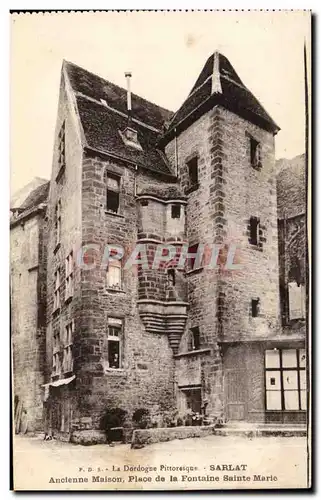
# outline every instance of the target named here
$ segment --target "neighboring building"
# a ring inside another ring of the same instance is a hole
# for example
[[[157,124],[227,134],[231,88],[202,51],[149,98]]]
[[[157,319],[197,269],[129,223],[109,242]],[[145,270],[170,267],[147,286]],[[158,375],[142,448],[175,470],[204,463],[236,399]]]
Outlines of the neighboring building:
[[[308,280],[307,243],[308,239],[307,232],[307,197],[306,160],[304,154],[289,160],[282,159],[277,161],[277,183],[279,250],[281,312],[283,334],[291,343],[291,348],[287,354],[292,360],[292,365],[301,368],[305,367],[306,355],[307,324],[306,319],[308,306],[307,293]],[[300,369],[297,377],[293,377],[290,381],[294,390],[293,395],[298,394],[293,399],[292,405],[295,410],[298,420],[305,421],[306,415],[306,375],[305,370]],[[282,404],[286,404],[283,399]]]
[[[48,242],[47,246],[46,361],[44,392],[46,429],[67,440],[72,433],[86,433],[99,440],[100,418],[107,408],[123,407],[128,413],[128,424],[136,408],[147,408],[158,423],[191,410],[215,419],[261,422],[302,420],[302,414],[296,406],[298,387],[293,386],[293,377],[303,377],[304,334],[295,344],[297,364],[292,363],[293,352],[292,335],[282,329],[280,317],[278,231],[274,137],[279,128],[242,82],[227,59],[217,52],[210,56],[189,95],[175,115],[69,62],[63,62],[53,162],[47,213]],[[221,265],[215,268],[208,265],[207,253],[200,261],[191,255],[213,244],[223,245],[219,255]],[[170,261],[155,269],[151,263],[163,243],[175,246],[177,255]],[[125,254],[121,261],[109,259],[108,265],[102,265],[107,245],[123,246]],[[138,244],[150,265],[126,266],[126,261]],[[236,246],[235,263],[240,264],[236,270],[225,267],[227,251]],[[188,243],[189,249],[187,265],[183,271],[176,265]]]
[[[12,356],[15,421],[16,432],[37,431],[43,429],[43,384],[45,380],[46,324],[45,318],[46,296],[46,240],[45,217],[49,186],[47,181],[19,198],[20,206],[11,208],[10,229],[10,289]]]

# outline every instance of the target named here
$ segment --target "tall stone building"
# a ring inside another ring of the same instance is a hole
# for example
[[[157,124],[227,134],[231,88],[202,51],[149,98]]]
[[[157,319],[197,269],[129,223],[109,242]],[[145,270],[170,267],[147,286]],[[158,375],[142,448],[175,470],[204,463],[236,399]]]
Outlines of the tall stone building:
[[[52,171],[46,216],[46,327],[43,378],[38,378],[38,387],[42,386],[46,429],[65,439],[87,433],[98,441],[101,417],[107,408],[124,408],[127,412],[127,424],[138,407],[148,409],[154,422],[160,424],[191,412],[205,414],[209,420],[264,422],[301,421],[305,413],[303,388],[304,366],[304,334],[292,344],[293,336],[282,328],[279,289],[278,225],[274,139],[279,128],[240,79],[227,59],[216,51],[208,59],[187,98],[175,114],[130,93],[130,74],[125,90],[65,60],[62,68]]]

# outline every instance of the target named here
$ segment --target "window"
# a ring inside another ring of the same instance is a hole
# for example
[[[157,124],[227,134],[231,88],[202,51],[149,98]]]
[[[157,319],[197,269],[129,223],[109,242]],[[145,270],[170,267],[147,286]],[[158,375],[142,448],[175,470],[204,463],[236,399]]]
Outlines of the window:
[[[251,313],[252,317],[258,317],[260,308],[259,309],[260,303],[260,299],[258,298],[256,299],[252,299],[251,302]]]
[[[107,275],[107,288],[114,289],[121,289],[122,287],[122,265],[121,260],[116,260],[110,259],[108,264]]]
[[[61,177],[62,174],[65,167],[65,122],[64,120],[60,129],[58,136],[58,173],[56,179],[57,183]]]
[[[187,163],[189,179],[189,186],[190,188],[199,186],[198,185],[198,159],[196,156],[187,162]]]
[[[108,367],[111,369],[121,369],[121,355],[122,333],[122,320],[117,318],[108,318],[108,333],[107,331],[108,338]]]
[[[172,205],[171,206],[171,218],[176,219],[174,218],[180,219],[181,213],[181,205],[179,204],[174,204]]]
[[[120,178],[117,176],[108,173],[107,176],[107,211],[109,211],[115,213],[119,213],[119,204],[120,182]]]
[[[73,342],[74,327],[74,323],[73,321],[69,323],[68,323],[65,328],[65,340],[63,354],[63,373],[68,373],[73,371],[73,356],[72,352]]]
[[[71,253],[67,256],[65,264],[66,264],[66,274],[65,293],[65,300],[66,300],[71,297],[72,297],[73,293],[73,252],[69,252]]]
[[[58,375],[61,373],[61,356],[60,351],[61,347],[60,338],[60,331],[58,330],[54,330],[53,337],[53,365],[52,374],[53,376]]]
[[[176,278],[175,273],[175,269],[171,269],[173,268],[167,270],[169,271],[167,271],[168,275],[169,283],[173,286],[175,286]]]
[[[192,329],[191,327],[190,334],[188,348],[189,351],[195,350],[199,350],[200,348],[200,334],[199,327],[193,327]]]
[[[196,243],[188,247],[188,252],[187,259],[186,264],[187,262],[187,270],[189,271],[200,268],[201,264],[200,259],[202,258],[201,257],[198,253],[199,247],[199,243]]]
[[[56,205],[55,210],[55,222],[56,240],[56,244],[57,246],[60,242],[61,236],[61,200],[59,200]]]
[[[251,166],[256,169],[260,169],[262,167],[261,158],[261,147],[260,143],[256,140],[254,138],[250,137],[250,152]]]
[[[288,284],[289,298],[289,320],[296,319],[300,319],[305,318],[306,313],[305,310],[306,301],[305,286],[301,284],[298,285],[297,282],[291,282]]]
[[[266,399],[266,410],[290,410],[294,411],[301,410],[306,410],[306,354],[304,349],[274,349],[265,351]]]
[[[250,220],[250,236],[249,240],[250,244],[257,246],[259,242],[259,227],[260,219],[256,217],[251,217]]]
[[[55,282],[54,301],[54,311],[60,308],[60,288],[61,284],[60,279],[60,270],[58,269],[55,274]]]

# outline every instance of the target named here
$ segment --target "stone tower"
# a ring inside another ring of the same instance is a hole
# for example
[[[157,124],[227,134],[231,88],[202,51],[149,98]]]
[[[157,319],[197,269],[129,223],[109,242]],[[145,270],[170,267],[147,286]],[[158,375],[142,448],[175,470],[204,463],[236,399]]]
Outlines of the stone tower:
[[[180,185],[187,198],[186,215],[187,238],[192,252],[201,246],[220,245],[219,264],[214,270],[206,257],[186,272],[189,306],[188,325],[177,359],[177,384],[179,405],[199,410],[206,407],[208,413],[234,420],[263,420],[265,415],[264,352],[270,343],[280,335],[279,316],[276,186],[274,147],[274,137],[279,128],[243,83],[226,57],[216,52],[209,57],[188,97],[172,119],[162,141],[173,168],[177,169]],[[233,268],[224,264],[224,255],[233,248]]]

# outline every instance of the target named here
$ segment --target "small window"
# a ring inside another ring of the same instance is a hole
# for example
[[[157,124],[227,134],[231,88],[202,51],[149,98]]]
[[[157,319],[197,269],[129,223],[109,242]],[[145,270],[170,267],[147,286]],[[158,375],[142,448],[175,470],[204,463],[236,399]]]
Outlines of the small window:
[[[63,355],[63,362],[62,364],[64,373],[68,373],[73,371],[73,355],[72,350],[73,346],[74,324],[73,320],[65,326],[65,339]]]
[[[256,140],[254,138],[250,137],[250,149],[251,165],[253,168],[260,169],[262,165],[261,160],[261,147],[260,143]]]
[[[55,208],[55,224],[56,240],[56,244],[57,246],[60,242],[61,238],[61,200],[58,200],[58,201]]]
[[[122,320],[115,318],[108,318],[108,330],[107,335],[108,339],[108,367],[111,369],[121,369],[121,359],[122,337]]]
[[[61,351],[60,330],[56,329],[53,334],[53,361],[52,374],[53,376],[58,375],[61,373]]]
[[[110,259],[108,264],[107,275],[107,288],[114,289],[121,289],[122,287],[122,264],[121,260],[118,260]]]
[[[171,205],[171,218],[176,219],[180,219],[181,213],[181,205],[179,204],[175,204]]]
[[[188,247],[188,253],[186,261],[187,266],[187,271],[190,271],[194,269],[194,268],[197,269],[201,266],[200,257],[198,254],[199,247],[199,243],[196,243]]]
[[[196,156],[187,162],[187,163],[189,179],[189,183],[190,187],[196,187],[198,184],[198,159]]]
[[[60,288],[61,284],[60,275],[60,270],[58,269],[55,274],[55,281],[54,300],[54,307],[53,309],[54,311],[60,308]]]
[[[119,206],[120,198],[119,200],[120,188],[120,177],[110,174],[108,174],[107,179],[107,200],[106,207],[107,205],[107,210],[114,213],[119,213]]]
[[[259,242],[259,227],[260,219],[256,217],[251,217],[250,220],[250,240],[249,238],[250,244],[257,246]]]
[[[58,173],[56,179],[57,183],[59,181],[65,168],[65,122],[64,120],[60,129],[58,136]]]
[[[260,310],[260,299],[258,298],[256,299],[252,299],[251,304],[251,313],[252,317],[258,317]]]
[[[168,277],[169,281],[172,286],[175,286],[176,279],[175,274],[175,269],[168,269]]]
[[[65,294],[65,300],[66,300],[71,297],[72,297],[73,293],[73,252],[72,252],[67,256],[66,261],[66,273]]]
[[[192,327],[190,331],[190,335],[188,349],[190,351],[195,350],[199,350],[200,348],[200,334],[199,327]]]

